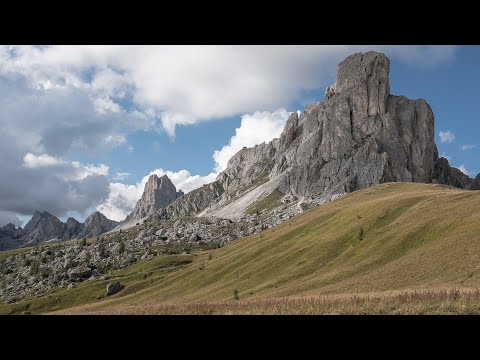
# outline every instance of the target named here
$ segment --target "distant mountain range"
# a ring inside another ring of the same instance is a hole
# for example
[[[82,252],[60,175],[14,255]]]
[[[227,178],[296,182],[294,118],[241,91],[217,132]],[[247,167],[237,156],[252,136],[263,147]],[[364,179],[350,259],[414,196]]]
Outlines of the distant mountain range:
[[[85,219],[85,223],[80,223],[73,218],[69,218],[66,223],[61,222],[57,217],[45,211],[42,212],[36,211],[31,219],[22,230],[21,226],[17,228],[12,224],[8,224],[0,229],[0,250],[4,250],[14,248],[33,245],[39,243],[56,240],[62,241],[100,235],[114,228],[119,222],[108,219],[100,212],[95,212]]]
[[[178,191],[166,174],[160,178],[154,174],[149,177],[145,186],[143,196],[138,201],[132,213],[128,215],[124,221],[118,222],[108,219],[101,213],[97,211],[86,218],[84,223],[80,223],[75,218],[70,218],[64,223],[60,221],[57,217],[45,211],[36,211],[31,219],[23,229],[12,224],[9,224],[0,229],[0,250],[4,250],[32,245],[49,241],[63,241],[87,237],[98,236],[115,228],[120,225],[120,227],[125,224],[135,224],[139,221],[153,214],[160,209],[170,204],[183,195],[182,190]]]

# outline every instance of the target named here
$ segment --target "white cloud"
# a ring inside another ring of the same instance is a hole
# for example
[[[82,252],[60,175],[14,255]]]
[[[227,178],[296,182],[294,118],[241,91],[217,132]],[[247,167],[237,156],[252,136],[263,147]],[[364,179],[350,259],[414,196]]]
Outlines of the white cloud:
[[[109,171],[109,167],[103,164],[97,165],[90,164],[84,165],[76,161],[69,162],[59,158],[45,154],[36,155],[28,152],[23,159],[23,166],[30,169],[43,168],[50,168],[54,167],[59,168],[63,178],[66,180],[81,180],[92,175],[100,175],[107,176]]]
[[[457,167],[457,168],[466,175],[469,176],[469,172],[468,171],[463,164]]]
[[[90,164],[86,165],[82,165],[80,162],[73,161],[71,164],[74,169],[76,169],[76,174],[69,178],[75,180],[80,180],[92,175],[98,175],[107,176],[109,172],[109,167],[103,164],[97,165]]]
[[[446,130],[448,131],[441,131],[439,132],[440,142],[443,143],[451,143],[455,140],[455,136],[453,132],[450,130]]]
[[[123,180],[129,177],[131,174],[127,172],[118,172],[114,175],[113,179],[116,180]]]
[[[256,112],[253,114],[247,114],[243,115],[240,127],[236,129],[235,135],[230,139],[229,143],[220,150],[216,150],[213,155],[215,163],[215,171],[218,173],[226,169],[229,159],[244,147],[251,147],[264,142],[268,142],[280,136],[290,113],[283,109],[280,109],[272,113],[268,112]]]
[[[138,182],[134,185],[127,185],[120,183],[110,183],[110,194],[105,201],[98,205],[96,209],[104,214],[108,218],[118,221],[124,220],[129,213],[133,210],[137,201],[141,198],[146,184],[150,175],[155,174],[160,177],[166,174],[170,179],[177,189],[187,193],[207,183],[215,181],[217,174],[213,173],[206,176],[192,175],[186,170],[181,170],[177,172],[167,171],[160,168],[152,171]]]
[[[23,159],[23,166],[29,168],[51,167],[53,166],[64,165],[67,163],[62,160],[47,154],[35,155],[31,153],[27,153]]]
[[[462,145],[461,148],[462,151],[472,150],[472,149],[476,148],[476,145]]]
[[[306,91],[326,87],[334,78],[335,64],[349,54],[359,51],[375,50],[384,52],[392,57],[417,66],[434,66],[449,62],[454,58],[457,48],[453,46],[315,46],[47,46],[43,47],[29,46],[4,46],[0,48],[0,69],[6,73],[20,73],[28,78],[34,88],[50,89],[79,88],[89,92],[97,110],[101,113],[120,111],[120,105],[114,98],[129,99],[142,113],[159,117],[165,130],[173,137],[176,125],[184,125],[261,110],[272,111],[280,107],[289,105]]]
[[[96,98],[94,101],[94,107],[96,112],[102,115],[106,114],[110,112],[115,113],[119,113],[121,110],[120,106],[109,98],[108,97],[106,98]]]
[[[2,227],[10,223],[11,223],[17,226],[21,226],[22,222],[16,214],[8,211],[4,211],[0,210],[0,227]]]

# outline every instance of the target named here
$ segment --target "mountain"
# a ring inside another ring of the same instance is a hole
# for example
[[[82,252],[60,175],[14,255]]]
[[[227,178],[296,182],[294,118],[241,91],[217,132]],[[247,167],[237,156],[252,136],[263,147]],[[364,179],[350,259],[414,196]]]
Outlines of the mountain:
[[[156,174],[152,174],[145,185],[141,199],[139,199],[132,213],[127,216],[123,223],[134,223],[153,214],[160,209],[164,208],[175,201],[178,198],[184,195],[184,194],[181,190],[177,192],[176,188],[166,174],[159,178]]]
[[[25,225],[24,230],[26,234],[25,236],[21,238],[20,243],[24,246],[47,241],[53,239],[61,239],[63,235],[66,225],[63,223],[56,217],[46,211],[41,212],[37,210],[30,221]]]
[[[99,236],[100,235],[111,230],[118,225],[118,222],[111,220],[107,218],[100,212],[96,211],[85,219],[82,230],[78,236],[78,238],[85,237]]]
[[[0,251],[12,248],[17,244],[19,239],[25,235],[25,233],[21,227],[17,227],[13,224],[9,223],[3,227],[0,227]]]
[[[81,234],[83,230],[83,224],[80,223],[75,219],[71,217],[67,219],[63,233],[61,237],[63,239],[70,239],[77,238],[81,237],[80,233]]]
[[[246,209],[277,191],[285,195],[300,198],[306,201],[330,198],[381,183],[399,182],[439,183],[467,189],[473,181],[459,170],[450,166],[447,159],[439,157],[434,140],[434,115],[430,106],[423,99],[411,100],[403,96],[391,95],[389,79],[390,61],[384,54],[373,52],[353,54],[337,65],[336,82],[327,88],[323,101],[307,106],[302,114],[292,113],[280,137],[270,142],[241,150],[229,160],[226,170],[218,175],[217,181],[188,194],[159,212],[160,218],[170,218],[197,214],[231,218],[242,216]]]
[[[103,214],[96,212],[86,218],[85,223],[80,223],[72,217],[68,218],[66,223],[61,222],[57,217],[45,211],[36,211],[23,230],[20,228],[15,228],[14,224],[9,224],[0,229],[0,250],[4,250],[33,245],[39,243],[55,240],[63,241],[85,237],[97,236],[113,229],[119,222],[107,219]]]

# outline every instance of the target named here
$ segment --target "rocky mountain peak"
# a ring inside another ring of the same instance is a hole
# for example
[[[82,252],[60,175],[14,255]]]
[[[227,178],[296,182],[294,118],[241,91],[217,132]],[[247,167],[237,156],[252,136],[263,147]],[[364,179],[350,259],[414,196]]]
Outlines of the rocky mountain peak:
[[[155,174],[151,174],[145,185],[143,194],[141,198],[137,203],[134,210],[127,218],[124,222],[134,222],[139,220],[154,213],[158,210],[167,206],[175,201],[179,197],[183,196],[183,192],[181,190],[177,192],[176,188],[167,175],[159,177]]]
[[[352,91],[356,96],[365,97],[366,116],[373,116],[383,114],[386,112],[387,101],[390,94],[389,73],[390,61],[383,53],[371,52],[365,53],[356,53],[349,56],[339,64],[337,66],[336,82],[333,87],[333,92],[339,94],[346,91]]]
[[[24,234],[24,232],[22,228],[20,227],[17,228],[14,224],[10,223],[4,226],[0,229],[4,237],[10,237],[14,239],[17,239],[23,236]]]
[[[390,61],[384,54],[376,52],[353,53],[337,65],[335,83],[326,88],[324,100],[306,106],[302,114],[292,113],[287,122],[279,139],[241,150],[229,160],[227,168],[217,176],[215,191],[207,187],[188,194],[161,213],[164,218],[181,215],[241,216],[242,211],[255,202],[277,190],[281,193],[305,199],[326,199],[384,182],[408,182],[439,183],[466,188],[473,180],[448,164],[447,160],[438,156],[438,151],[434,141],[434,113],[424,99],[413,100],[390,94],[390,84],[389,79]],[[192,205],[197,199],[209,199],[200,207]]]
[[[12,233],[16,230],[16,226],[14,224],[10,223],[6,225],[1,228],[4,232],[11,233]]]
[[[61,222],[58,218],[46,211],[41,212],[37,210],[34,213],[31,220],[27,223],[24,229],[25,233],[29,233],[31,232],[40,225],[47,227],[57,227]]]
[[[78,235],[78,237],[85,237],[98,236],[106,232],[111,230],[118,225],[118,222],[109,219],[105,217],[106,216],[96,210],[95,212],[85,219],[83,229]]]

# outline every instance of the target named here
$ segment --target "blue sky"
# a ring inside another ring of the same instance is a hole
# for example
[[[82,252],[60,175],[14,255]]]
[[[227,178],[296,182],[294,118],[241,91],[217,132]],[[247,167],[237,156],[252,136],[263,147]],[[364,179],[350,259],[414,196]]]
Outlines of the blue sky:
[[[480,172],[480,165],[478,158],[480,151],[479,145],[480,123],[477,118],[477,103],[480,99],[478,88],[480,81],[480,71],[478,67],[480,60],[480,46],[459,46],[452,62],[438,66],[420,65],[407,63],[394,57],[391,58],[390,76],[391,94],[402,95],[412,99],[423,98],[431,105],[435,116],[436,141],[440,154],[446,154],[454,165],[464,165],[471,177]],[[173,139],[164,132],[138,131],[130,135],[127,140],[134,150],[129,152],[126,147],[115,149],[99,157],[93,156],[82,158],[82,154],[75,154],[72,158],[80,159],[84,162],[99,162],[108,164],[114,172],[127,172],[133,174],[122,182],[133,183],[138,181],[151,170],[158,167],[175,171],[187,169],[194,174],[208,175],[215,164],[212,158],[213,151],[222,148],[235,133],[241,122],[241,115],[192,125],[176,127],[176,135]],[[320,87],[285,105],[287,111],[303,110],[305,105],[323,98],[324,88]],[[455,139],[452,143],[440,142],[438,134],[440,130],[454,132]],[[465,150],[460,149],[464,145],[472,145],[476,147]],[[333,83],[335,69],[329,77]]]
[[[58,46],[40,47],[0,47],[0,95],[3,99],[0,122],[10,140],[0,145],[0,166],[5,169],[0,180],[0,223],[28,221],[34,210],[47,210],[64,220],[72,215],[81,221],[96,209],[117,220],[125,217],[141,194],[149,173],[168,174],[177,186],[187,191],[213,180],[231,156],[243,146],[251,146],[279,135],[289,112],[303,110],[305,105],[323,99],[324,88],[335,81],[336,64],[350,53],[372,49],[385,52],[391,61],[390,76],[391,94],[426,99],[435,115],[435,138],[440,154],[448,156],[450,163],[473,176],[480,172],[478,135],[480,126],[476,118],[480,78],[480,46],[382,46],[238,47],[79,47]]]

